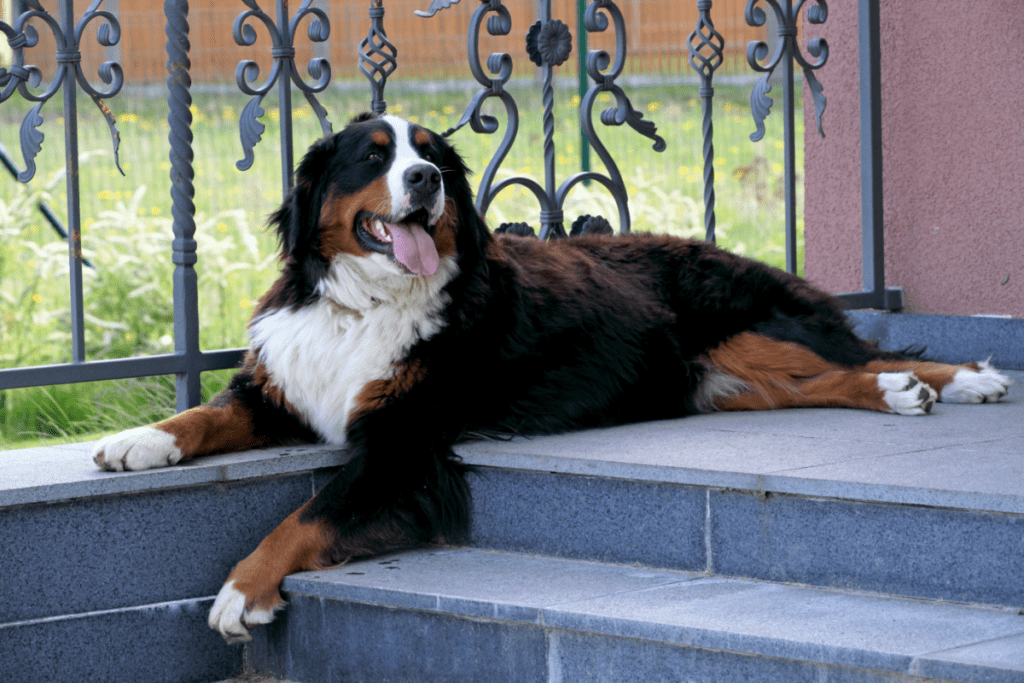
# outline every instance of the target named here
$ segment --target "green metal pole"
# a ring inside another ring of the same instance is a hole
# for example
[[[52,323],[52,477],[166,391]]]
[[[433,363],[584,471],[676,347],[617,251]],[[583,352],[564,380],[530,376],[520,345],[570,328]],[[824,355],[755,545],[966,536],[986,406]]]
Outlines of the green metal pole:
[[[587,32],[584,25],[584,19],[586,0],[577,0],[578,52],[578,67],[579,95],[581,103],[588,89],[588,78],[586,70],[587,38]],[[590,146],[581,124],[580,137],[580,148],[581,168],[582,172],[590,172]],[[589,184],[590,180],[586,180],[583,184]]]

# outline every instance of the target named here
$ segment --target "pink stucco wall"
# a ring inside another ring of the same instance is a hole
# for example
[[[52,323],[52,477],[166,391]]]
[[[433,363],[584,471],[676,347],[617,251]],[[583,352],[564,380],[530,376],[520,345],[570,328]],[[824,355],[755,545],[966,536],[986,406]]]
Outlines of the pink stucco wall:
[[[994,0],[987,2],[889,0],[881,6],[884,197],[887,284],[905,288],[908,312],[966,315],[1002,313],[1024,318],[1024,13],[1019,0]],[[805,276],[831,292],[861,290],[860,170],[856,0],[834,0],[824,26],[804,25],[804,36],[826,38],[830,48],[829,62],[817,72],[829,102],[824,117],[825,139],[818,137],[809,96],[805,97]]]

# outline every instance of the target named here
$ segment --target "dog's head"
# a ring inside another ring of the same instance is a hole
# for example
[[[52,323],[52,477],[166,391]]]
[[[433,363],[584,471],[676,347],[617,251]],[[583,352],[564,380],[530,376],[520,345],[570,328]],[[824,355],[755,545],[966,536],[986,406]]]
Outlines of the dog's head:
[[[444,259],[458,259],[466,252],[480,252],[488,234],[473,207],[466,166],[454,149],[436,133],[397,117],[361,115],[341,131],[313,144],[296,169],[295,185],[271,220],[279,232],[284,262],[312,294],[335,262],[357,263],[350,259],[371,259],[376,271],[391,277],[433,277]]]

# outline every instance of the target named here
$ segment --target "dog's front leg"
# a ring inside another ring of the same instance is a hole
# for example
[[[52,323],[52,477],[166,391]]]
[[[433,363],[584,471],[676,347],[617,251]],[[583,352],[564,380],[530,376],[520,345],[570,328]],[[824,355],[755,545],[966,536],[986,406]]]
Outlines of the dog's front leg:
[[[254,434],[254,421],[251,411],[230,392],[225,391],[210,402],[149,426],[133,428],[102,439],[94,446],[92,457],[101,469],[113,471],[140,470],[170,466],[193,457],[214,453],[239,451],[266,445],[265,440]]]
[[[250,640],[250,628],[273,621],[275,612],[285,605],[278,586],[288,574],[340,565],[354,558],[375,556],[392,550],[461,539],[468,530],[469,494],[464,475],[467,468],[450,456],[450,450],[425,453],[423,448],[398,454],[388,449],[386,459],[375,453],[355,456],[319,493],[270,533],[253,552],[232,570],[216,599],[207,622],[232,644]],[[376,455],[377,462],[367,464]]]

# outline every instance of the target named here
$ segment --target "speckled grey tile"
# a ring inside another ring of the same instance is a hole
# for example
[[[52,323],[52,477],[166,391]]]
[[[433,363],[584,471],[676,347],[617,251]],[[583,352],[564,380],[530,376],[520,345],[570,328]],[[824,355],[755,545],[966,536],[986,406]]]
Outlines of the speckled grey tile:
[[[690,573],[646,570],[641,568],[467,549],[446,549],[439,548],[405,552],[352,563],[330,570],[297,574],[286,578],[283,590],[331,599],[367,602],[391,606],[539,624],[541,608],[561,603],[578,601],[627,590],[635,590],[696,579],[699,575]]]
[[[984,681],[988,683],[1019,683],[1024,680],[1024,634],[1005,638],[990,640],[943,652],[936,653],[920,658],[917,669],[920,674],[942,679],[973,681]]]
[[[0,626],[0,678],[11,683],[59,683],[82,682],[129,683],[207,683],[229,677],[239,672],[242,664],[242,648],[228,646],[220,636],[206,625],[206,614],[213,602],[210,598],[80,615],[72,618],[52,619]]]
[[[739,492],[713,491],[710,496],[712,567],[716,574],[853,589],[936,599],[1024,607],[1024,516],[774,495],[764,498]]]
[[[554,630],[549,637],[550,667],[550,683],[799,683],[813,681],[817,683],[926,683],[915,676],[834,666],[826,664],[673,645],[667,643]]]
[[[312,484],[309,473],[254,481],[165,490],[81,500],[63,503],[0,508],[0,548],[19,550],[0,554],[3,599],[0,603],[0,622],[52,616],[213,595],[234,564],[247,556],[274,527],[309,498]]]
[[[479,547],[610,562],[633,563],[691,571],[703,571],[706,565],[704,528],[706,493],[702,488],[567,475],[549,475],[500,469],[489,469],[471,478],[474,505],[473,512],[472,545]]]
[[[509,622],[454,617],[449,615],[339,601],[329,601],[297,594],[291,596],[288,609],[272,624],[254,630],[254,642],[246,649],[246,661],[258,671],[299,681],[345,681],[349,683],[381,683],[387,681],[444,681],[454,683],[536,683],[546,679],[546,644],[543,630],[537,627]]]
[[[203,457],[171,467],[135,472],[103,472],[90,460],[91,442],[77,444],[3,452],[4,477],[0,484],[0,506],[12,506],[136,492],[281,475],[339,466],[349,458],[343,450],[323,445],[298,445]]]
[[[701,579],[696,581],[616,594],[543,610],[544,624],[549,627],[781,658],[898,673],[911,673],[916,659],[921,656],[987,639],[1002,638],[1024,632],[1024,616],[984,608],[727,579]]]

